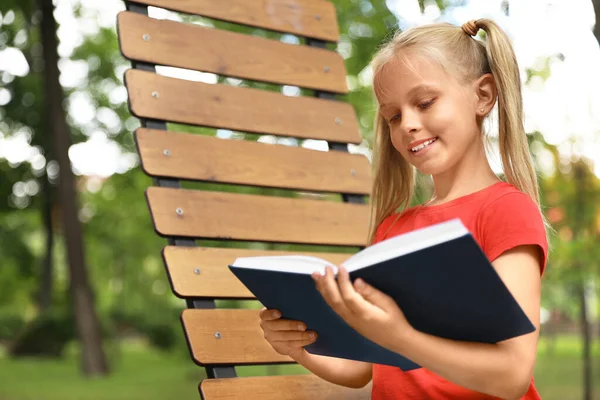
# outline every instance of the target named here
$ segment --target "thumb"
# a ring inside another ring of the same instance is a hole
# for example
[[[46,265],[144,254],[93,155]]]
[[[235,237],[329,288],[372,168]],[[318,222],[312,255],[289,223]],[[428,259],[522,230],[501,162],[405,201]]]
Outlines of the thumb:
[[[354,286],[358,293],[366,300],[372,304],[382,309],[387,311],[392,309],[398,306],[393,299],[384,293],[363,281],[362,279],[358,278],[355,282]]]

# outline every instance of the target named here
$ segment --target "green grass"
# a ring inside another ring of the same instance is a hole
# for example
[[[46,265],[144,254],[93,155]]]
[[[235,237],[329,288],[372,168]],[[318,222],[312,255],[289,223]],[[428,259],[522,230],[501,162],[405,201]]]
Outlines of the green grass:
[[[536,385],[543,400],[578,400],[583,399],[582,391],[583,377],[582,344],[577,336],[561,336],[556,340],[554,351],[549,351],[548,342],[545,338],[540,339],[535,375]],[[593,375],[592,380],[594,388],[592,399],[600,400],[600,345],[596,339],[592,351],[592,371]]]
[[[134,400],[138,399],[151,400],[157,399],[199,400],[197,386],[203,377],[203,369],[195,366],[191,360],[180,352],[166,353],[149,349],[141,345],[129,344],[123,347],[119,356],[111,352],[113,372],[107,379],[86,380],[79,375],[77,353],[71,350],[64,360],[11,359],[0,355],[0,400]],[[536,384],[544,400],[581,400],[581,376],[580,345],[576,337],[562,336],[557,341],[554,353],[549,353],[544,339],[540,341],[539,354],[536,369]],[[280,373],[303,373],[303,369],[296,366],[271,366],[269,367],[246,367],[238,369],[239,375],[258,375]],[[594,377],[596,384],[594,399],[600,400],[600,347],[597,342],[594,351]]]
[[[14,360],[0,357],[0,400],[113,400],[193,399],[198,400],[199,396],[197,387],[204,374],[202,368],[195,366],[191,360],[183,357],[179,354],[169,354],[135,346],[129,346],[124,348],[118,360],[113,360],[113,372],[108,378],[87,380],[79,374],[77,357],[74,353],[62,360],[42,360],[32,359]]]

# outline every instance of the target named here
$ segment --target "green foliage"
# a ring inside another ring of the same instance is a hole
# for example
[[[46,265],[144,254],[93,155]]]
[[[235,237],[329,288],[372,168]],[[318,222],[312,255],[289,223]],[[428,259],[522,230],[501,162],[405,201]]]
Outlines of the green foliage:
[[[62,356],[63,351],[68,342],[75,339],[74,322],[71,316],[65,313],[50,313],[39,316],[21,330],[17,338],[9,349],[10,355],[15,356],[58,357]]]
[[[397,19],[389,10],[385,0],[335,1],[341,36],[337,51],[344,56],[348,82],[351,90],[347,98],[356,111],[363,136],[368,143],[372,145],[372,130],[375,111],[371,87],[361,77],[361,73],[366,73],[366,69],[379,46],[393,35],[397,29]]]
[[[118,336],[134,336],[145,337],[150,345],[157,349],[165,351],[171,351],[176,350],[181,354],[187,351],[187,345],[179,323],[180,309],[173,307],[166,309],[163,305],[162,312],[154,313],[142,313],[138,311],[126,310],[118,307],[114,307],[110,314],[110,322]]]
[[[25,327],[26,323],[25,319],[22,313],[17,311],[11,310],[2,310],[0,313],[0,343],[4,342],[8,342],[15,338]]]

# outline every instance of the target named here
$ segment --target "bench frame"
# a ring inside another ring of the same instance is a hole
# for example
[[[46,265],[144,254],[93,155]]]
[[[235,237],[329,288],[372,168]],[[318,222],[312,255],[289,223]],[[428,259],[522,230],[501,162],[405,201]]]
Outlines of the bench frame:
[[[235,365],[204,365],[208,379],[223,378],[232,378],[237,377]],[[213,309],[217,308],[215,300],[208,298],[186,298],[186,307],[189,309]],[[142,127],[151,129],[167,131],[167,123],[164,121],[138,117]],[[180,179],[162,178],[153,177],[153,182],[154,186],[170,188],[181,188]],[[198,246],[193,238],[173,237],[167,237],[168,245],[173,246],[193,247]],[[148,6],[126,0],[125,3],[128,11],[148,16]],[[132,69],[147,71],[156,73],[156,65],[149,63],[131,60]],[[365,195],[349,194],[342,194],[343,201],[347,203],[365,204],[367,200]],[[307,41],[307,45],[316,48],[326,48],[328,43],[335,43],[319,39],[304,37]],[[335,151],[348,152],[348,144],[346,143],[328,141],[329,149]],[[324,91],[314,90],[314,96],[321,99],[336,100],[336,93]]]

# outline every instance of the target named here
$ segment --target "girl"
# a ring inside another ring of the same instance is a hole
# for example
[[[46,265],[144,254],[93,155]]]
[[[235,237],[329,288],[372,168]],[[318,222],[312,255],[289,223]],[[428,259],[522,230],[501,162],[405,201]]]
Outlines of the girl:
[[[540,281],[545,268],[548,249],[545,222],[540,209],[537,183],[523,126],[521,87],[518,65],[508,37],[492,20],[480,19],[457,27],[441,24],[418,27],[398,34],[376,54],[372,63],[374,74],[373,86],[378,108],[375,126],[374,181],[371,204],[372,216],[369,244],[409,231],[459,217],[478,242],[506,285],[537,328],[535,332],[495,344],[455,341],[428,335],[413,329],[394,300],[360,280],[351,283],[346,270],[340,267],[337,281],[329,268],[324,276],[313,276],[319,290],[330,306],[352,327],[369,339],[412,360],[424,368],[406,372],[398,368],[310,354],[302,347],[316,340],[316,332],[307,332],[303,322],[282,319],[276,310],[261,310],[261,324],[265,337],[276,351],[289,356],[321,378],[340,385],[361,387],[372,381],[372,399],[540,399],[533,378],[539,329]],[[493,172],[486,157],[482,123],[498,100],[500,153],[507,182],[501,181]],[[433,177],[434,195],[428,203],[410,208],[414,185],[414,168]],[[486,44],[475,38],[479,28],[486,32]]]

